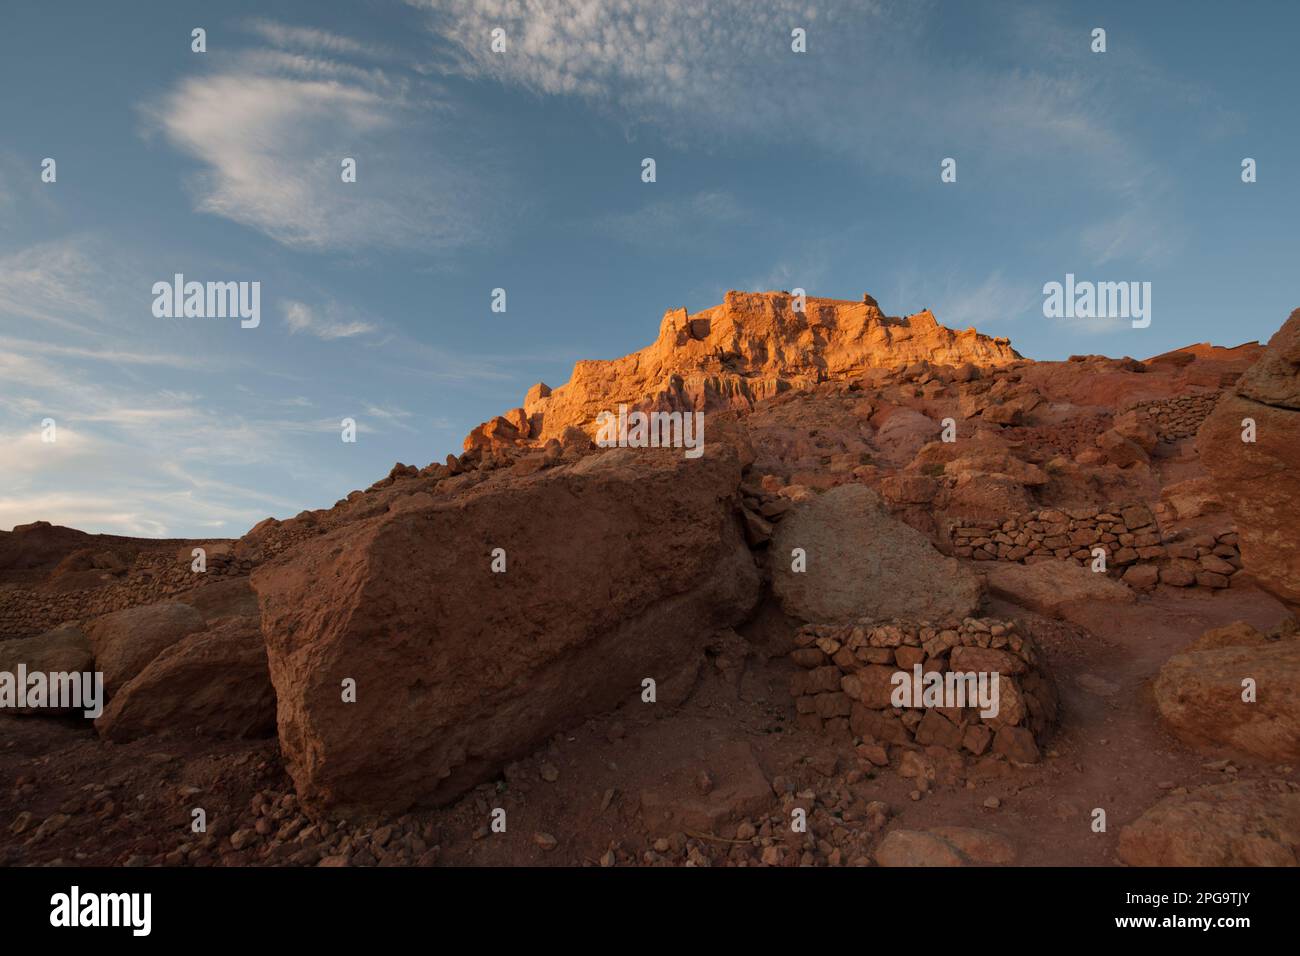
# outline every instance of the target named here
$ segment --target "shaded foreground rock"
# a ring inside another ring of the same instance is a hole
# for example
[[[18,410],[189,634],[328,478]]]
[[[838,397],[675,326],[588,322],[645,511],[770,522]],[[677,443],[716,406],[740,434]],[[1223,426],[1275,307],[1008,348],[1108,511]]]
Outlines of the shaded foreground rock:
[[[1174,656],[1163,666],[1153,688],[1159,713],[1171,730],[1184,741],[1198,747],[1227,747],[1265,759],[1282,761],[1300,758],[1300,640],[1293,636],[1272,640],[1242,622],[1206,633],[1188,649]],[[1254,681],[1256,700],[1243,699],[1245,679]]]
[[[176,602],[164,602],[115,612],[96,619],[86,627],[94,653],[97,669],[103,672],[105,693],[109,697],[138,674],[161,652],[188,634],[204,629],[204,617],[189,605]]]
[[[699,460],[685,460],[679,451],[643,452],[613,450],[528,476],[484,481],[454,500],[434,501],[369,517],[327,533],[254,573],[278,707],[281,747],[301,800],[310,807],[332,807],[342,814],[405,809],[449,800],[559,729],[621,703],[642,707],[643,678],[668,679],[699,653],[715,629],[742,621],[758,600],[759,578],[734,509],[741,464],[730,445],[713,443]],[[505,573],[492,572],[493,548],[507,548]],[[355,680],[356,703],[343,702],[342,683]]]
[[[0,671],[16,675],[20,664],[25,665],[27,672],[58,673],[83,673],[95,670],[90,644],[83,632],[74,626],[65,625],[31,638],[0,642]],[[52,715],[70,711],[58,708],[5,708],[0,714]],[[81,712],[85,708],[75,708],[70,712]]]
[[[1300,310],[1296,310],[1270,341],[1263,357],[1242,376],[1234,392],[1225,394],[1201,428],[1196,447],[1204,465],[1217,482],[1219,492],[1237,524],[1243,564],[1261,587],[1280,598],[1294,611],[1300,611],[1300,514],[1295,502],[1300,501]],[[1242,440],[1253,422],[1254,441]]]
[[[186,602],[200,612],[209,624],[227,618],[258,616],[260,612],[256,595],[246,577],[238,577],[216,582],[193,590],[186,595]]]
[[[1243,782],[1207,787],[1194,792],[1166,797],[1121,831],[1118,850],[1119,859],[1131,866],[1296,866],[1300,849],[1300,794],[1285,788],[1280,792],[1257,782]]]
[[[990,593],[1044,615],[1058,618],[1065,617],[1070,606],[1082,602],[1132,603],[1136,597],[1128,587],[1088,568],[1064,561],[1045,561],[1027,565],[1004,563],[987,565],[987,582]]]
[[[792,508],[777,527],[774,540],[773,588],[787,614],[805,621],[829,623],[869,619],[903,618],[936,620],[967,617],[978,607],[981,594],[978,578],[954,559],[941,555],[924,535],[889,515],[877,493],[864,485],[842,485]],[[806,571],[792,571],[792,551],[799,547],[806,555]]]
[[[161,652],[142,671],[118,690],[103,714],[95,721],[98,732],[107,739],[122,742],[157,733],[175,733],[214,737],[255,737],[273,734],[276,724],[275,696],[269,676],[265,646],[257,617],[230,618],[212,629],[193,633]]]

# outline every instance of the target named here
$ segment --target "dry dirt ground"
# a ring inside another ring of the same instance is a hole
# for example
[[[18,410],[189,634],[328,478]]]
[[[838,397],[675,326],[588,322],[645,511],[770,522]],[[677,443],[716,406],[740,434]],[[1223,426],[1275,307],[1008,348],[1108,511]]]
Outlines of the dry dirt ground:
[[[903,776],[904,748],[890,747],[890,767],[878,767],[855,753],[854,744],[796,727],[786,656],[795,627],[769,606],[736,638],[713,648],[685,704],[643,704],[635,690],[622,708],[570,730],[451,806],[355,828],[308,821],[297,813],[275,740],[221,743],[158,736],[122,746],[101,742],[87,721],[0,718],[0,863],[11,865],[320,865],[581,865],[866,864],[884,834],[896,828],[974,827],[1009,840],[1017,865],[1114,866],[1119,830],[1172,789],[1250,778],[1299,780],[1294,768],[1196,753],[1164,732],[1157,720],[1149,686],[1168,657],[1208,628],[1243,619],[1264,629],[1284,617],[1282,606],[1250,586],[1211,593],[1162,587],[1131,605],[1080,608],[1070,622],[1052,621],[995,599],[984,613],[1014,619],[1039,642],[1060,690],[1062,717],[1038,765],[1017,768],[996,757],[929,760],[933,781]],[[809,833],[793,834],[788,821],[795,806],[807,810]],[[191,832],[192,811],[199,806],[206,812],[207,834]],[[506,832],[491,832],[493,809],[506,809]],[[1091,827],[1095,807],[1107,811],[1106,832]]]

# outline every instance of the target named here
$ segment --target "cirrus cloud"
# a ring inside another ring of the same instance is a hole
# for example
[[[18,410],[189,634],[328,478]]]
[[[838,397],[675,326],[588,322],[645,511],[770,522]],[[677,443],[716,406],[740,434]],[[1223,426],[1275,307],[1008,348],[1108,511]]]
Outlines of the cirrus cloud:
[[[444,250],[483,240],[492,215],[494,189],[483,186],[485,164],[476,164],[454,146],[454,114],[431,83],[402,73],[348,62],[342,55],[368,48],[331,34],[259,21],[259,32],[283,43],[309,46],[308,53],[263,46],[238,53],[216,71],[186,78],[161,97],[141,106],[151,131],[159,131],[168,144],[201,164],[188,183],[196,209],[254,228],[288,247],[318,251],[362,248]],[[356,160],[356,182],[342,182],[343,159]]]

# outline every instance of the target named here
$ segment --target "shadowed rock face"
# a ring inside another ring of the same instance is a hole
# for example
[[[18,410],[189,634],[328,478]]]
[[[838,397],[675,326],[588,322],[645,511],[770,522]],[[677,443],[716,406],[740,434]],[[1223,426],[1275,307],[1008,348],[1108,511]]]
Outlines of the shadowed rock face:
[[[742,468],[732,447],[716,443],[698,460],[685,460],[680,453],[613,450],[519,480],[485,481],[457,499],[437,501],[428,495],[324,534],[254,574],[277,701],[281,747],[303,803],[348,815],[448,801],[558,730],[641,695],[643,678],[668,681],[699,655],[716,629],[742,621],[759,599],[759,575],[743,537],[733,501]],[[347,678],[356,682],[356,703],[344,703],[340,689]],[[505,548],[506,572],[492,572],[493,549]]]
[[[979,606],[981,591],[976,575],[952,558],[941,555],[921,533],[889,516],[876,492],[862,485],[845,485],[799,505],[778,525],[774,543],[773,587],[786,613],[802,621],[841,622],[862,618],[879,619],[911,616],[928,620],[966,617]],[[791,554],[801,548],[809,557],[806,569],[793,571]]]
[[[1270,341],[1264,355],[1241,378],[1233,391],[1225,394],[1198,434],[1197,448],[1204,465],[1217,482],[1217,490],[1235,519],[1239,533],[1242,561],[1261,586],[1283,600],[1294,611],[1300,611],[1300,447],[1300,310],[1296,310]],[[1247,419],[1254,423],[1255,442],[1242,441]]]
[[[558,438],[570,425],[592,432],[596,415],[621,403],[657,410],[744,408],[787,389],[862,372],[873,367],[904,365],[925,360],[942,364],[1002,365],[1020,358],[1006,339],[982,335],[970,329],[958,333],[939,324],[928,310],[905,318],[886,317],[869,295],[859,302],[808,297],[803,312],[796,312],[793,296],[783,292],[749,293],[732,291],[721,305],[690,315],[682,308],[665,313],[656,342],[640,351],[612,361],[579,361],[568,384],[552,389],[535,385],[523,407],[534,439]]]
[[[1120,859],[1130,866],[1296,866],[1300,847],[1300,794],[1274,792],[1254,781],[1208,787],[1194,793],[1171,795],[1156,804],[1121,832],[1118,854]]]
[[[105,691],[110,698],[124,685],[135,677],[159,654],[189,634],[203,629],[205,621],[202,615],[189,605],[178,602],[163,602],[129,609],[102,616],[89,625],[88,632],[98,669],[103,672]]]
[[[84,633],[74,625],[66,624],[58,628],[30,638],[0,642],[0,672],[17,673],[21,665],[29,672],[60,673],[81,673],[94,671],[94,659],[89,642]],[[2,712],[5,717],[9,713],[38,715],[52,713],[79,713],[78,708],[26,708]]]
[[[1268,637],[1242,621],[1232,626],[1207,632],[1194,644],[1165,663],[1153,688],[1157,708],[1169,729],[1188,744],[1209,750],[1225,747],[1271,761],[1286,762],[1300,758],[1300,641],[1291,630]],[[1248,677],[1256,682],[1258,697],[1248,703],[1243,700],[1243,679]]]
[[[96,725],[103,738],[123,742],[152,734],[176,732],[212,737],[257,737],[274,733],[276,708],[274,694],[267,673],[266,652],[257,617],[230,617],[212,628],[190,634],[163,650],[133,678],[120,687]]]

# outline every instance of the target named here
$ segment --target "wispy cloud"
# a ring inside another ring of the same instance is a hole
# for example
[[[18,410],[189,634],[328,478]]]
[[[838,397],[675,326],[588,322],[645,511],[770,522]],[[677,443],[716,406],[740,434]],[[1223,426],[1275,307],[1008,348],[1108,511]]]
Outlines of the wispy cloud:
[[[1097,220],[1081,229],[1078,238],[1092,266],[1101,266],[1118,261],[1149,265],[1167,262],[1182,245],[1184,234],[1172,228],[1164,214],[1146,199],[1135,199],[1132,205],[1106,218]]]
[[[717,0],[705,11],[693,0],[629,0],[615,5],[595,0],[407,0],[429,12],[428,24],[443,46],[445,71],[520,87],[541,95],[583,98],[623,122],[656,127],[659,134],[708,139],[730,135],[769,141],[811,138],[821,146],[906,175],[898,159],[915,147],[932,148],[958,143],[967,151],[1019,153],[1027,136],[1072,145],[1093,155],[1124,153],[1124,145],[1105,127],[1105,111],[1089,97],[1096,87],[1084,71],[1036,70],[1042,45],[1021,44],[1016,60],[997,65],[939,61],[925,54],[931,39],[927,31],[944,15],[942,6],[856,0],[770,0],[759,5],[745,0]],[[798,56],[790,51],[792,27],[805,28],[809,52]],[[498,54],[489,45],[493,28],[504,30],[509,49]],[[1041,30],[1054,40],[1062,28],[1040,16]],[[1006,7],[1003,20],[1014,21],[1018,7]]]
[[[201,469],[186,470],[172,455],[129,441],[116,440],[87,426],[59,425],[56,442],[43,442],[37,429],[0,435],[0,442],[15,452],[12,464],[6,466],[6,486],[0,496],[0,529],[39,519],[69,526],[130,535],[167,536],[183,528],[206,527],[225,536],[239,535],[271,509],[284,513],[294,505],[257,488],[226,483],[204,477]],[[96,476],[92,486],[78,479],[87,473]]]
[[[211,368],[211,357],[202,362],[196,357],[165,353],[105,348],[82,347],[0,336],[0,349],[7,349],[13,352],[54,356],[62,358],[129,365],[162,366],[173,368],[194,368],[202,365]]]
[[[384,47],[360,41],[321,29],[291,25],[265,18],[253,18],[245,21],[244,26],[248,31],[277,46],[343,55],[364,56],[375,58],[385,57],[389,55]]]
[[[892,287],[883,290],[877,299],[887,314],[911,314],[928,308],[942,325],[958,330],[972,327],[984,333],[1007,335],[1011,330],[997,328],[1030,316],[1041,316],[1042,299],[1041,286],[1009,278],[999,268],[984,274],[974,271],[941,270],[932,265],[922,270],[904,270],[895,275]]]
[[[724,288],[732,287],[760,291],[804,289],[807,294],[817,295],[828,274],[832,251],[825,240],[817,240],[793,251],[765,271],[748,276],[738,282],[724,284]]]
[[[389,426],[412,432],[418,431],[407,422],[413,417],[413,413],[400,407],[370,403],[365,403],[364,407],[365,415],[378,420]]]
[[[159,130],[169,144],[202,164],[189,183],[197,210],[240,222],[294,248],[329,250],[366,248],[446,249],[480,241],[491,218],[493,187],[480,184],[486,166],[473,167],[454,152],[454,122],[434,85],[417,77],[348,62],[344,57],[383,55],[378,48],[327,32],[261,20],[252,22],[252,31],[277,46],[237,52],[216,72],[187,77],[164,95],[141,106],[150,128]],[[356,182],[342,181],[343,159],[356,160]]]
[[[1053,171],[1096,199],[1098,235],[1129,210],[1136,189],[1149,195],[1140,218],[1144,233],[1122,246],[1124,252],[1148,241],[1163,247],[1177,220],[1152,188],[1162,174],[1131,129],[1135,88],[1154,99],[1190,106],[1200,96],[1164,76],[1152,59],[1124,49],[1100,59],[1087,50],[1088,31],[1070,11],[1017,3],[963,9],[963,15],[991,34],[1007,37],[1008,56],[936,57],[935,38],[949,14],[944,4],[849,0],[716,0],[705,9],[693,0],[529,0],[406,0],[426,12],[437,64],[445,72],[549,96],[580,99],[634,135],[707,150],[717,143],[807,144],[824,157],[837,157],[890,179],[918,183],[935,180],[942,156],[999,172],[999,181],[1019,170],[1039,170],[1044,154],[1053,156]],[[807,30],[807,54],[792,54],[789,34],[795,25]],[[1121,255],[1120,246],[1093,238],[1085,255]],[[507,52],[494,52],[489,40],[497,27],[505,32]],[[1137,227],[1139,217],[1130,216],[1121,226]],[[982,188],[967,177],[962,188]]]
[[[346,317],[347,310],[332,301],[324,307],[326,315],[320,315],[310,306],[297,300],[287,300],[282,305],[284,320],[291,333],[306,333],[325,340],[351,338],[376,332],[380,328],[377,324],[355,317]]]
[[[101,301],[94,293],[94,277],[102,271],[89,253],[83,240],[62,240],[33,245],[0,258],[0,314],[49,325],[85,336],[94,335],[92,324],[104,314]]]
[[[788,75],[777,69],[782,48],[787,51],[792,24],[809,27],[827,52],[835,15],[851,16],[860,29],[879,20],[881,7],[862,0],[836,0],[818,5],[794,0],[769,0],[761,5],[741,0],[717,0],[706,9],[689,0],[629,0],[615,5],[595,0],[536,0],[527,4],[501,0],[408,0],[412,5],[430,11],[429,27],[448,43],[446,69],[465,75],[492,78],[545,95],[577,96],[607,107],[633,122],[723,121],[720,129],[759,128],[766,118],[757,106],[766,102],[783,111],[791,101],[783,95],[774,103],[763,95],[787,85]],[[493,29],[503,29],[508,50],[498,54],[490,45]]]
[[[750,219],[750,211],[732,194],[725,191],[702,191],[685,196],[653,200],[633,211],[608,215],[593,223],[597,233],[642,249],[663,251],[680,254],[685,246],[699,250],[722,246],[716,231],[720,228],[731,228]]]
[[[1037,309],[1041,317],[1042,292],[1022,282],[1007,280],[1001,271],[994,271],[976,284],[957,283],[949,279],[940,286],[931,286],[932,298],[926,303],[940,321],[951,327],[961,329],[972,327],[983,331],[993,326],[1015,320]]]

